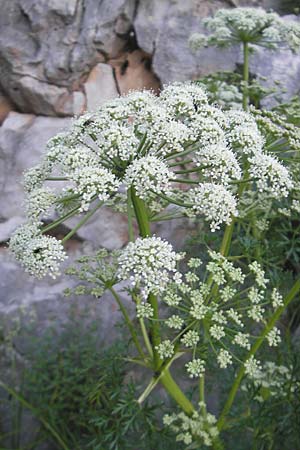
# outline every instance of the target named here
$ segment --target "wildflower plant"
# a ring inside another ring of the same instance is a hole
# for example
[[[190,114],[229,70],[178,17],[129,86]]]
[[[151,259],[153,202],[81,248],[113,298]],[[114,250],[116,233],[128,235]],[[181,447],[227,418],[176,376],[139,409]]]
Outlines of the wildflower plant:
[[[240,227],[251,227],[254,216],[267,215],[296,200],[299,191],[296,179],[297,165],[275,155],[267,144],[272,132],[259,125],[256,116],[249,112],[223,111],[209,104],[206,93],[201,87],[191,83],[176,83],[165,87],[158,98],[150,92],[133,92],[109,102],[93,113],[88,113],[75,120],[69,130],[51,139],[40,164],[25,174],[26,206],[29,221],[14,233],[10,242],[10,249],[29,273],[40,277],[48,273],[53,276],[58,275],[58,264],[66,258],[62,245],[104,205],[127,212],[128,222],[128,243],[123,249],[110,253],[102,248],[93,256],[80,258],[76,267],[69,268],[68,272],[83,281],[75,293],[99,296],[106,290],[110,291],[122,313],[136,351],[133,360],[147,368],[152,375],[148,385],[137,401],[142,404],[159,382],[182,411],[172,417],[166,416],[164,421],[176,434],[178,441],[195,448],[200,445],[222,449],[221,434],[243,378],[256,379],[262,367],[256,353],[262,345],[277,346],[280,340],[280,332],[275,325],[287,306],[300,291],[300,280],[296,281],[288,293],[282,292],[272,282],[259,261],[244,255],[231,255],[231,243]],[[222,236],[220,248],[210,248],[198,258],[190,258],[174,249],[170,243],[151,232],[156,222],[187,217],[200,223],[209,234]],[[228,398],[218,419],[208,412],[205,397],[205,379],[211,359],[215,361],[221,371],[234,366],[236,373]],[[178,385],[171,374],[170,369],[174,361],[181,359],[187,378],[198,385],[200,402],[194,403]],[[77,224],[60,242],[46,233],[73,216],[79,216]],[[132,319],[115,286],[119,283],[126,290],[135,306],[136,318]],[[48,213],[57,218],[47,225],[42,222]],[[133,224],[136,220],[139,236],[135,236]],[[294,151],[300,148],[295,140]]]
[[[242,7],[231,9],[219,9],[214,16],[203,20],[203,24],[207,29],[210,34],[206,35],[198,33],[191,35],[189,42],[192,49],[196,50],[206,46],[213,46],[224,48],[234,45],[242,45],[244,62],[243,67],[243,107],[247,110],[249,93],[249,52],[253,46],[260,46],[272,50],[276,50],[280,48],[287,48],[295,53],[299,51],[300,47],[300,26],[298,22],[284,20],[276,12],[268,12],[261,8]]]

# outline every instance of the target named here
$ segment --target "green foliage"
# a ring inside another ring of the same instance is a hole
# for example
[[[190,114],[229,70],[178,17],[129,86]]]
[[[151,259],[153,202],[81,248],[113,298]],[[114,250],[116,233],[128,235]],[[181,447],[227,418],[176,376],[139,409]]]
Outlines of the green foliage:
[[[208,97],[212,103],[217,103],[224,108],[241,108],[242,104],[242,96],[244,84],[240,65],[235,72],[222,71],[210,74],[196,81],[207,90]],[[272,87],[265,87],[262,82],[266,80],[261,77],[257,77],[250,74],[250,78],[247,89],[250,104],[258,108],[260,107],[262,100],[276,93],[278,96],[279,85]]]
[[[268,387],[256,388],[249,384],[246,389],[241,390],[243,393],[232,412],[232,418],[229,422],[228,430],[226,434],[226,448],[237,448],[240,450],[275,450],[296,449],[300,448],[300,436],[299,432],[300,426],[300,369],[299,342],[288,343],[288,337],[277,351],[277,357],[275,359],[278,365],[283,365],[288,367],[291,375],[289,380],[281,385],[281,389],[272,395]],[[241,429],[245,430],[247,437],[241,435]],[[223,388],[229,380],[224,379]],[[264,399],[263,401],[257,401],[258,396]]]
[[[180,449],[174,442],[173,437],[160,428],[158,410],[160,404],[145,404],[141,408],[136,400],[140,387],[139,374],[128,375],[128,364],[124,361],[128,350],[126,341],[116,341],[111,347],[104,349],[96,331],[100,324],[94,322],[85,328],[78,322],[73,321],[59,333],[51,329],[46,332],[42,338],[32,340],[28,357],[30,364],[24,371],[24,388],[20,394],[11,389],[10,395],[19,406],[31,411],[40,424],[36,439],[30,448],[34,449],[37,442],[50,441],[53,449],[85,450],[124,450],[137,449],[137,441],[139,450],[151,450],[155,448],[159,450]],[[56,434],[65,446],[59,445]]]

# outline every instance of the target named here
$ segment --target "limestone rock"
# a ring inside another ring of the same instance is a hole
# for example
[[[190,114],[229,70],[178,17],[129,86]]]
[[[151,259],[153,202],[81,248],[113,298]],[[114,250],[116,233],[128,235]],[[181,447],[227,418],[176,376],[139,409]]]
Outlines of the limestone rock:
[[[86,96],[86,107],[88,111],[94,111],[100,106],[107,101],[112,99],[119,95],[118,93],[113,74],[113,71],[110,65],[101,63],[99,63],[91,71],[87,80],[84,84],[84,88]]]
[[[275,87],[279,92],[282,91],[280,94],[268,97],[262,102],[264,107],[270,108],[271,107],[278,103],[275,97],[279,97],[284,102],[288,100],[295,95],[299,95],[300,89],[300,53],[294,54],[289,49],[284,49],[277,51],[269,51],[258,46],[251,57],[250,64],[250,69],[252,73],[265,77],[265,80],[260,83],[267,87]],[[284,19],[292,21],[297,19],[300,24],[300,19],[292,15],[287,15]]]
[[[3,222],[0,222],[0,243],[8,241],[11,236],[11,235],[16,229],[19,226],[24,222],[24,218],[20,216],[15,216]]]
[[[163,84],[174,81],[182,81],[195,78],[217,70],[234,70],[237,53],[237,49],[222,51],[212,48],[202,50],[195,55],[188,46],[188,39],[193,32],[203,32],[200,23],[202,18],[212,14],[218,8],[227,6],[223,1],[209,2],[201,2],[197,0],[188,0],[184,2],[163,0],[155,0],[151,2],[141,2],[139,6],[137,16],[135,20],[135,28],[139,47],[153,56],[153,70]]]
[[[130,30],[135,10],[135,0],[107,0],[103,1],[93,0],[17,0],[1,2],[0,30],[0,63],[1,67],[0,78],[0,84],[7,95],[17,106],[20,111],[51,115],[72,115],[78,111],[71,108],[74,102],[71,91],[80,91],[85,78],[95,65],[119,54],[127,43]]]
[[[51,137],[63,130],[69,125],[71,119],[64,119],[48,117],[36,116],[28,114],[22,114],[15,112],[10,112],[0,129],[0,217],[3,220],[22,215],[22,204],[24,197],[22,183],[22,175],[25,170],[33,166],[39,162],[47,141]]]

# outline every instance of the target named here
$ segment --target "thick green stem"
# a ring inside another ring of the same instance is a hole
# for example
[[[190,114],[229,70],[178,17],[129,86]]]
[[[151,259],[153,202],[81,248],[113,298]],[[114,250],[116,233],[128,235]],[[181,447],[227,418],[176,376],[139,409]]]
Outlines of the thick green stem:
[[[169,371],[170,370],[164,370],[161,375],[160,380],[166,390],[169,394],[181,408],[185,413],[189,415],[193,413],[194,412],[194,408],[192,404],[188,399],[183,393],[180,388],[174,380],[171,375]]]
[[[248,110],[249,96],[249,46],[248,42],[244,42],[243,45],[243,97],[243,108],[246,112]]]
[[[161,366],[162,362],[159,357],[156,348],[160,341],[160,332],[158,318],[159,318],[158,311],[158,302],[156,296],[150,293],[148,300],[152,307],[154,312],[150,330],[151,340],[153,355],[154,371],[161,372],[159,376],[161,382],[169,394],[183,410],[188,414],[192,414],[194,408],[191,402],[187,398],[172,377],[167,367],[161,371]],[[149,220],[144,202],[136,196],[135,190],[131,187],[131,198],[139,228],[140,235],[143,237],[147,237],[151,235]]]
[[[246,360],[255,355],[258,350],[261,346],[264,340],[267,335],[273,328],[276,323],[282,314],[289,304],[300,291],[300,279],[295,282],[295,283],[283,301],[283,305],[276,310],[267,323],[264,329],[254,344],[251,348],[247,355]],[[222,430],[224,426],[226,418],[229,412],[237,394],[241,382],[244,376],[245,372],[245,367],[246,366],[242,365],[239,370],[237,374],[228,397],[218,421],[218,429]]]
[[[233,232],[235,224],[235,220],[232,216],[232,220],[230,224],[231,225],[227,225],[224,233],[223,238],[220,249],[220,253],[224,256],[228,256],[230,248]]]

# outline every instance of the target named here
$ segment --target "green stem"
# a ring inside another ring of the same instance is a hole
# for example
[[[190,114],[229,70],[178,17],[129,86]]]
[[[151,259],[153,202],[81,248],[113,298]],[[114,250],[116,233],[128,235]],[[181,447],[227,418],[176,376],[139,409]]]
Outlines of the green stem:
[[[146,358],[140,343],[138,339],[136,331],[134,326],[128,314],[126,309],[121,301],[119,296],[112,286],[111,288],[110,286],[109,290],[112,294],[118,305],[127,325],[131,335],[133,341],[136,347],[138,352],[143,360],[147,359]]]
[[[61,240],[62,243],[66,242],[69,239],[78,231],[78,229],[82,227],[93,215],[103,204],[103,202],[100,202],[81,219],[77,225]]]
[[[194,408],[192,404],[188,399],[183,393],[180,388],[172,377],[169,371],[170,370],[164,370],[161,374],[160,381],[166,390],[169,394],[182,409],[185,413],[189,415],[193,413],[194,412]]]
[[[153,352],[151,344],[145,325],[144,321],[141,317],[139,320],[142,333],[146,348],[147,348],[149,354],[153,359]]]
[[[128,233],[129,241],[132,242],[134,241],[133,221],[132,205],[131,198],[130,189],[128,189],[127,194],[127,208],[128,226]]]
[[[232,216],[232,220],[230,224],[226,226],[222,241],[220,249],[220,253],[224,256],[228,256],[230,248],[231,242],[235,224],[235,220]]]
[[[300,292],[300,279],[298,279],[293,286],[283,301],[283,305],[276,310],[267,323],[264,329],[248,353],[246,359],[247,360],[252,356],[254,356],[263,343],[266,336],[271,331],[278,320],[284,311],[297,294]],[[218,421],[218,429],[222,430],[224,426],[226,417],[229,412],[237,394],[240,384],[244,376],[245,372],[245,367],[246,366],[242,365],[239,370],[237,374],[228,397]]]
[[[246,112],[248,110],[249,96],[248,97],[249,91],[248,93],[249,85],[249,46],[248,42],[243,42],[243,83],[244,81],[243,90],[243,108]]]
[[[184,394],[171,375],[167,367],[160,372],[160,381],[163,385],[168,393],[187,414],[192,414],[194,407]],[[154,312],[150,330],[151,336],[151,342],[153,354],[154,370],[158,372],[160,371],[162,363],[157,352],[156,346],[160,343],[160,335],[158,307],[158,302],[156,296],[152,294],[150,294],[148,299],[152,307]],[[131,187],[131,198],[139,228],[140,235],[143,237],[147,237],[151,235],[149,220],[144,202],[136,196],[135,190]]]
[[[80,208],[80,206],[77,206],[63,216],[46,226],[41,229],[41,233],[44,233],[56,227],[63,222],[77,214]]]
[[[158,304],[156,296],[150,293],[148,300],[151,305],[153,309],[153,321],[151,321],[150,329],[151,335],[151,341],[153,353],[154,366],[157,370],[160,364],[160,359],[156,347],[161,343],[160,336],[158,318]],[[151,235],[150,224],[149,222],[145,204],[136,194],[134,188],[131,188],[131,198],[139,228],[140,236],[143,237],[147,237]]]

